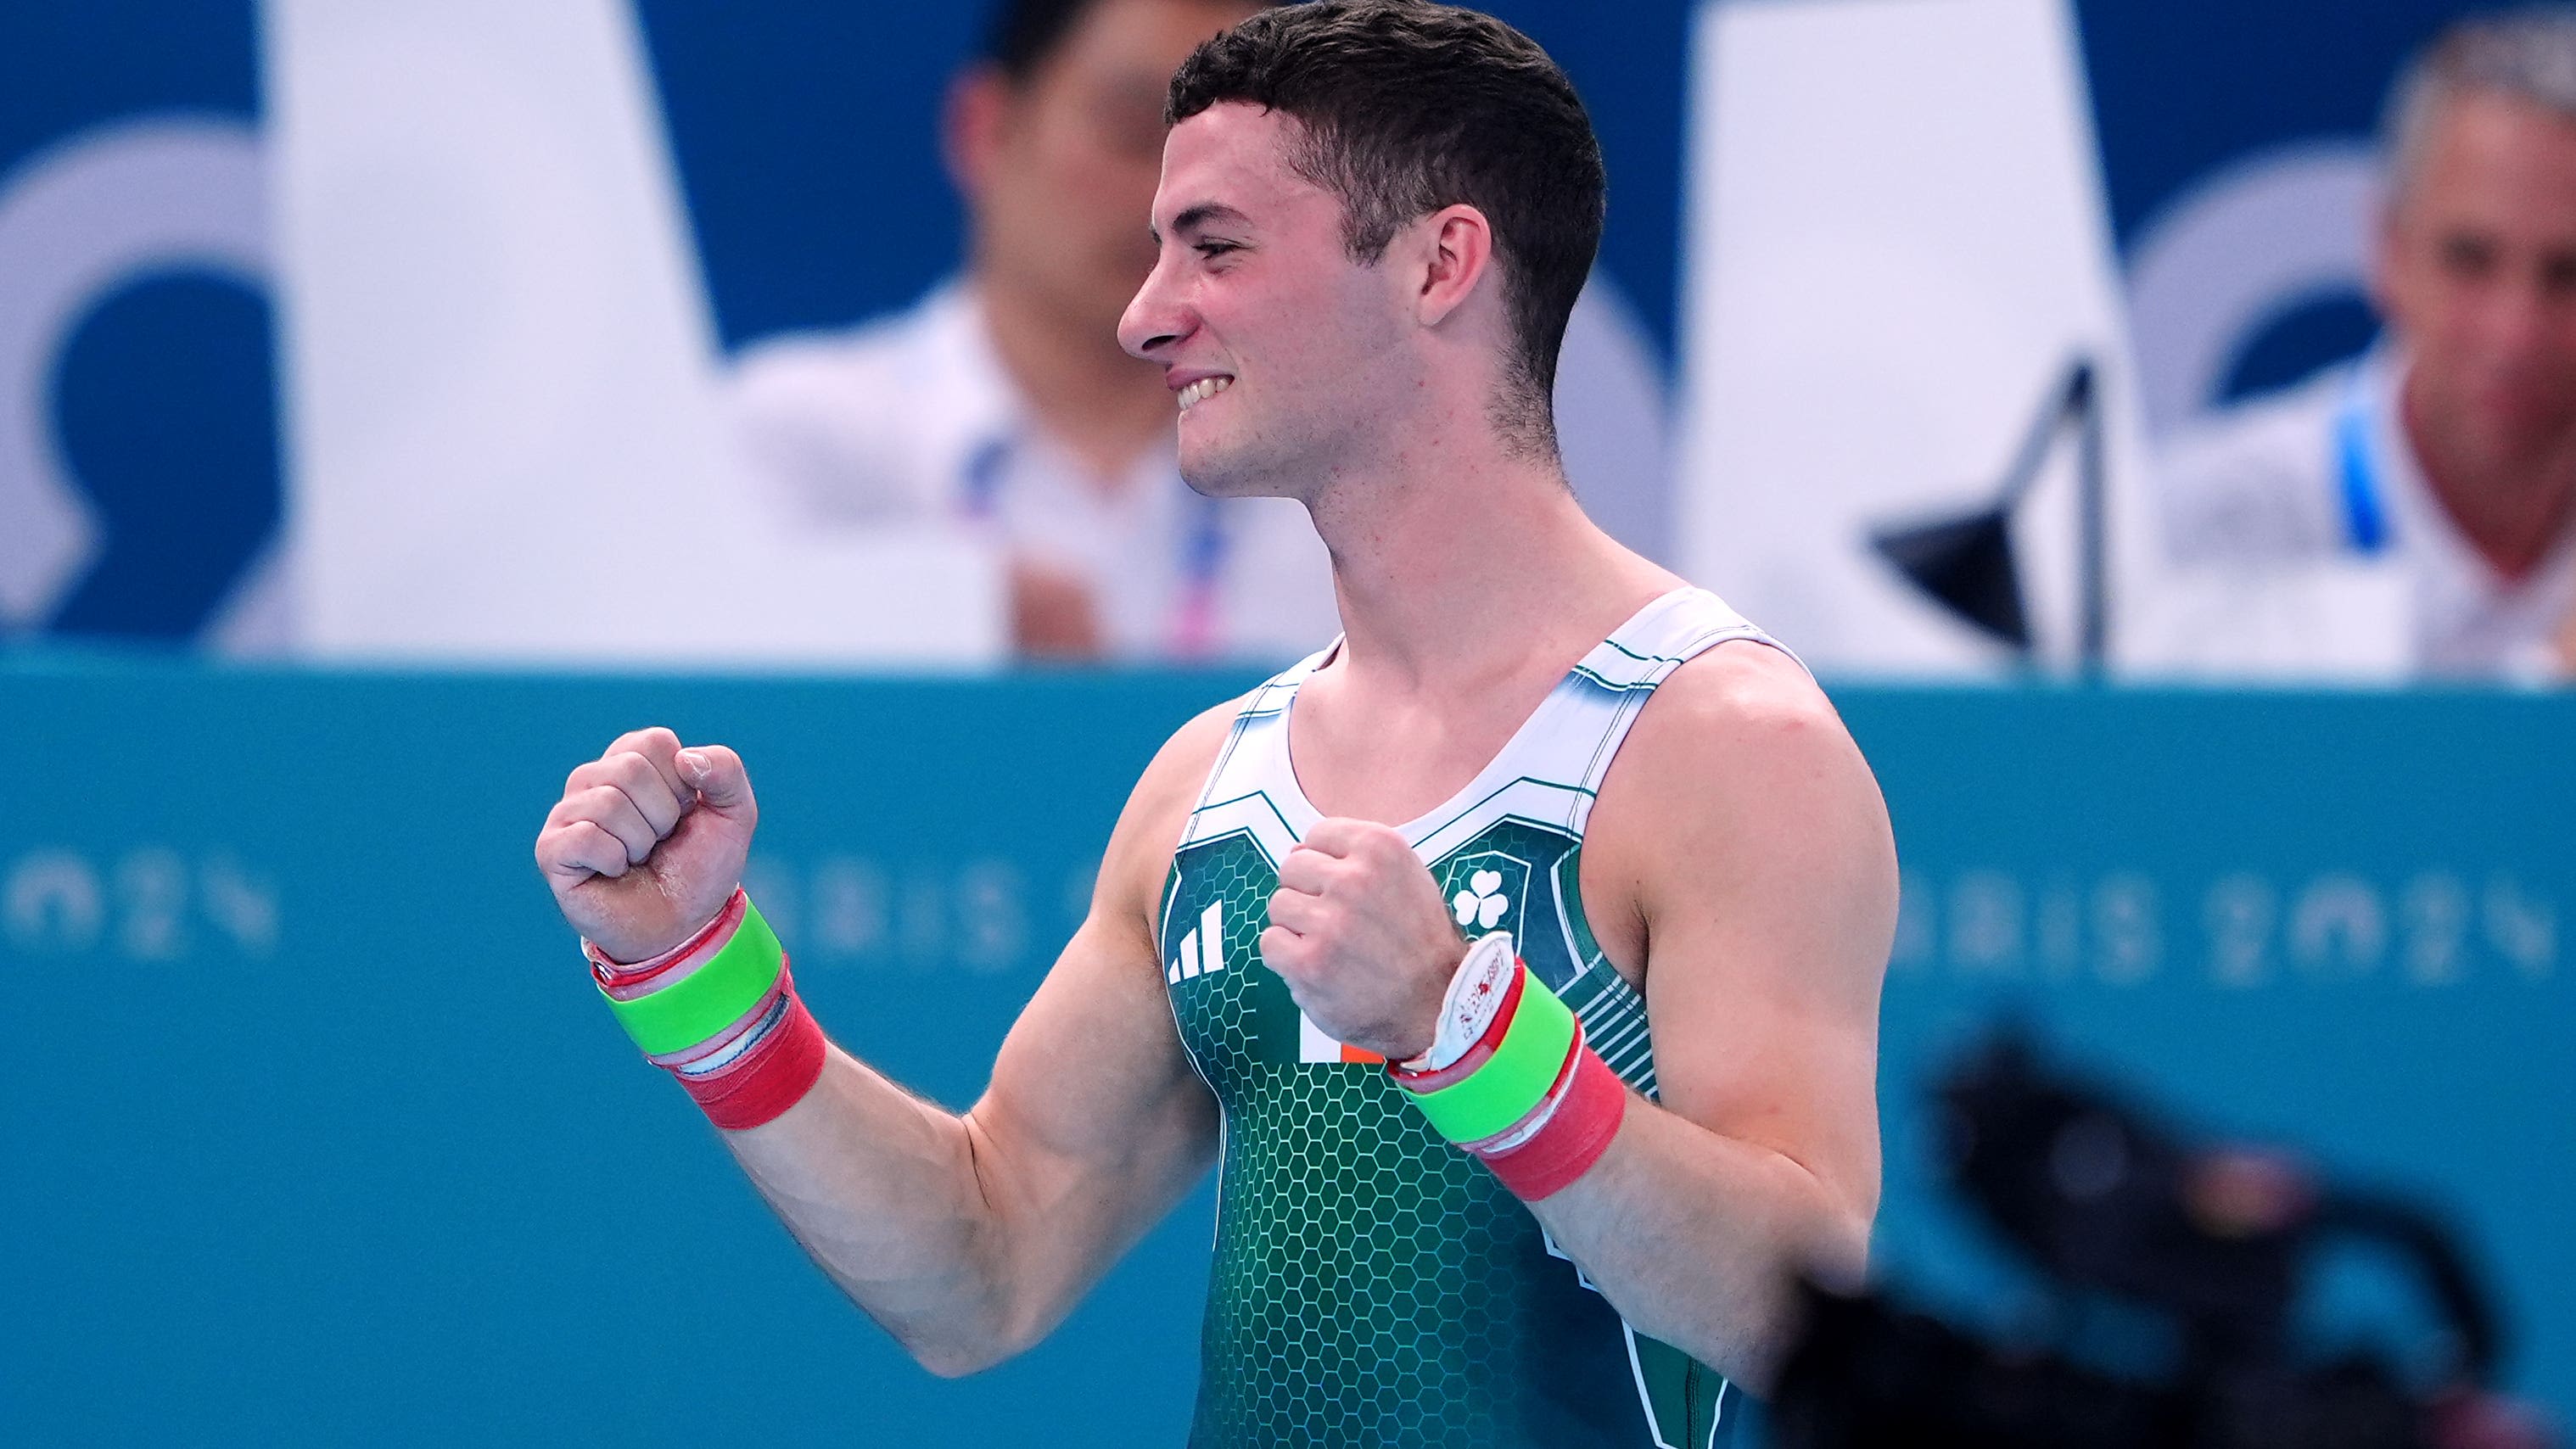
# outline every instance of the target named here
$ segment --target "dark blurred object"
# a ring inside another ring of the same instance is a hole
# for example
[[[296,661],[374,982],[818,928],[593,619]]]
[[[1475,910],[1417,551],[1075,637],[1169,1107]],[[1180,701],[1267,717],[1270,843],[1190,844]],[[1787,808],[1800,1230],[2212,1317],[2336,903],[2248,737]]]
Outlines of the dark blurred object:
[[[2013,542],[2014,514],[2040,479],[2042,467],[2058,437],[2072,426],[2077,437],[2077,588],[2081,611],[2077,645],[2079,662],[2087,671],[2100,668],[2107,651],[2107,586],[2102,421],[2096,399],[2093,363],[2079,357],[2052,388],[2009,467],[1994,503],[1960,513],[1879,528],[1872,535],[1873,546],[1902,576],[1971,625],[2029,659],[2037,647],[2024,607],[2021,572]]]
[[[2408,1203],[2329,1185],[2283,1153],[2190,1142],[2103,1090],[2047,1072],[2022,1040],[2008,1035],[1969,1054],[1940,1085],[1949,1177],[2010,1244],[2041,1270],[2061,1311],[2100,1297],[2144,1310],[2175,1332],[2174,1362],[2162,1374],[2123,1374],[2076,1361],[2064,1343],[2002,1348],[1929,1317],[1898,1311],[1879,1299],[1810,1291],[1808,1330],[1777,1385],[1773,1441],[1784,1449],[1847,1449],[1875,1445],[2086,1446],[2114,1449],[2536,1449],[2557,1442],[2537,1416],[2491,1392],[2500,1346],[2494,1313],[2464,1257],[2435,1218]],[[2373,1355],[2304,1362],[2291,1343],[2290,1320],[2316,1252],[2333,1241],[2381,1244],[2415,1265],[2449,1332],[2441,1362],[2412,1378]]]

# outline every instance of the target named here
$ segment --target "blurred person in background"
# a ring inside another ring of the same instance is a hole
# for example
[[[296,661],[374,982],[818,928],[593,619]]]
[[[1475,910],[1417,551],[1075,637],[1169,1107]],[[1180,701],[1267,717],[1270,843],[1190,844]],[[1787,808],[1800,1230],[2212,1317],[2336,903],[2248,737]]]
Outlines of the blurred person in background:
[[[2420,53],[2394,86],[2386,117],[2387,192],[2377,238],[2372,292],[2387,331],[2368,355],[2187,433],[2163,459],[2158,486],[2175,590],[2197,579],[2209,606],[2168,625],[2170,663],[2183,668],[2312,674],[2359,670],[2391,677],[2565,682],[2576,670],[2576,7],[2553,7],[2461,20]],[[2269,629],[2278,636],[2253,659],[2231,637]]]
[[[968,212],[964,270],[905,311],[846,332],[790,335],[752,347],[730,381],[730,411],[755,466],[796,518],[829,525],[960,514],[991,530],[1009,560],[1011,632],[1023,654],[1064,658],[1300,656],[1336,631],[1328,561],[1296,503],[1280,499],[1210,500],[1189,492],[1176,473],[1173,400],[1159,369],[1124,354],[1116,321],[1155,259],[1147,223],[1164,141],[1161,107],[1172,72],[1199,42],[1264,7],[1255,0],[1002,0],[982,53],[952,82],[943,123],[946,162]]]

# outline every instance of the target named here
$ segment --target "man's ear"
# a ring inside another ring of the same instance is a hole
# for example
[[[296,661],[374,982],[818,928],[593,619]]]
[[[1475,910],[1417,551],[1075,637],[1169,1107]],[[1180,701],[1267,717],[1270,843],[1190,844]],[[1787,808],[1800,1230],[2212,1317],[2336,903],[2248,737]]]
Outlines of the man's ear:
[[[1490,223],[1478,208],[1458,203],[1440,210],[1408,227],[1421,280],[1416,301],[1418,317],[1425,326],[1437,326],[1475,294],[1493,266],[1493,238]]]
[[[979,62],[960,71],[952,78],[944,98],[941,120],[941,153],[951,181],[971,207],[988,188],[1014,96],[1013,84],[995,65]]]

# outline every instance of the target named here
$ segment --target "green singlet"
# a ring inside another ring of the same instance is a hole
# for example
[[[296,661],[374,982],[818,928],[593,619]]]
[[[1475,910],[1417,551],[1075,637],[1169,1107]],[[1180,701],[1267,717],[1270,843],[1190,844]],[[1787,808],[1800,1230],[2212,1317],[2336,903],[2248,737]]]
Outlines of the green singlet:
[[[1180,1038],[1223,1110],[1218,1213],[1193,1449],[1521,1449],[1621,1446],[1701,1449],[1731,1434],[1739,1390],[1674,1348],[1634,1333],[1483,1165],[1437,1136],[1384,1072],[1308,1022],[1257,951],[1280,858],[1321,817],[1300,792],[1288,761],[1289,710],[1300,683],[1331,654],[1328,649],[1263,685],[1237,718],[1175,853],[1159,926],[1167,989]],[[1769,640],[1711,594],[1683,588],[1654,601],[1584,658],[1468,787],[1437,810],[1404,827],[1465,931],[1511,930],[1529,967],[1580,1015],[1590,1043],[1630,1086],[1651,1100],[1658,1089],[1644,1000],[1606,962],[1583,916],[1577,862],[1588,813],[1608,764],[1650,692],[1682,662],[1727,639]]]

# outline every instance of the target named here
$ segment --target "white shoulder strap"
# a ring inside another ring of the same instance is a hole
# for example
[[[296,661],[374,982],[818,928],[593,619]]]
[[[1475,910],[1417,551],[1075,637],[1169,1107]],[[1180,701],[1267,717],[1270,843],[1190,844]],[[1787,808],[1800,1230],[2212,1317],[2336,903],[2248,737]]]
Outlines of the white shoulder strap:
[[[1653,690],[1680,665],[1719,644],[1742,639],[1791,652],[1709,591],[1685,587],[1657,598],[1583,658],[1548,700],[1522,742],[1531,753],[1514,762],[1526,773],[1540,773],[1577,787],[1570,824],[1579,834],[1611,761]]]
[[[1292,782],[1277,778],[1289,768],[1285,737],[1289,709],[1299,686],[1341,646],[1339,639],[1268,680],[1248,695],[1236,716],[1199,795],[1183,838],[1185,844],[1223,832],[1222,825],[1238,812],[1211,809],[1250,797],[1278,795],[1278,786]]]

